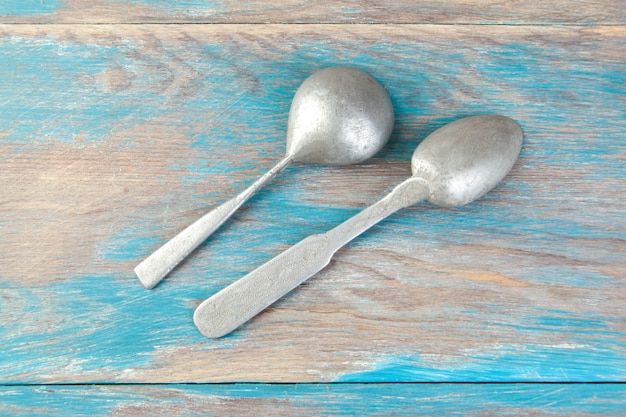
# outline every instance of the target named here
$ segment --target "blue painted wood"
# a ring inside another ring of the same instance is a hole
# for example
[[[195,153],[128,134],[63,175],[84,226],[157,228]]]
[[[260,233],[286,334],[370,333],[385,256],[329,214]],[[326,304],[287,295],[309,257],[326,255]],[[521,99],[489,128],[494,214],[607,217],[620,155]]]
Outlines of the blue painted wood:
[[[0,104],[1,253],[0,379],[6,383],[111,382],[496,381],[624,381],[626,374],[623,291],[625,266],[624,145],[626,31],[622,28],[483,27],[390,27],[234,26],[13,26],[0,27]],[[469,114],[502,113],[520,121],[526,136],[520,160],[507,180],[485,198],[459,210],[441,210],[426,204],[398,213],[343,249],[325,271],[233,335],[213,342],[199,335],[190,318],[197,303],[311,233],[324,232],[383,195],[409,173],[409,158],[420,139],[445,123]],[[391,143],[372,161],[359,166],[334,168],[294,166],[260,194],[152,293],[139,287],[131,268],[159,245],[211,207],[244,188],[283,155],[288,106],[298,84],[318,68],[342,63],[369,71],[389,89],[398,117]]]
[[[61,416],[149,415],[154,416],[188,415],[255,416],[260,414],[278,416],[376,416],[383,415],[408,416],[437,414],[445,416],[508,415],[555,415],[578,416],[603,415],[612,416],[623,415],[626,410],[626,391],[623,385],[609,384],[602,385],[524,384],[435,384],[376,384],[284,385],[236,384],[230,385],[102,386],[20,386],[3,388],[0,398],[0,415]]]
[[[4,22],[215,21],[234,16],[241,22],[274,19],[348,20],[465,22],[508,22],[509,26],[349,25],[177,25],[0,25],[0,276],[0,415],[206,414],[239,415],[478,415],[501,414],[624,415],[624,388],[616,384],[377,384],[393,382],[625,381],[624,285],[625,267],[624,165],[626,32],[623,26],[535,27],[535,23],[624,24],[623,3],[542,4],[538,16],[523,10],[499,14],[450,2],[443,10],[388,9],[387,15],[364,9],[329,9],[300,15],[257,6],[255,13],[190,2],[187,9],[161,2],[133,2],[128,9],[104,2],[3,2],[0,13]],[[233,335],[216,341],[201,338],[191,323],[192,310],[202,300],[307,235],[328,230],[380,196],[409,173],[408,159],[420,139],[443,124],[464,116],[495,112],[509,115],[521,123],[526,135],[520,162],[500,186],[482,200],[458,210],[439,210],[427,204],[398,213],[343,249],[325,271]],[[187,262],[151,293],[139,287],[131,267],[204,211],[245,187],[283,155],[288,105],[298,84],[316,69],[335,64],[354,65],[373,74],[389,89],[398,114],[393,140],[374,160],[356,167],[292,167],[256,197]],[[157,382],[325,382],[329,385],[143,385]],[[60,386],[53,383],[98,383],[94,386]]]

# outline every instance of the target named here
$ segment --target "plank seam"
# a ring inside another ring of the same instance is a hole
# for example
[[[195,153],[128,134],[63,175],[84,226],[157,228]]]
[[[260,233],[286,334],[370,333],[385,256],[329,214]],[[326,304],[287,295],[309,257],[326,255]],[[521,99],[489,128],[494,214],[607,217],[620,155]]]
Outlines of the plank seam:
[[[110,382],[88,383],[12,383],[0,384],[0,388],[19,387],[77,387],[116,386],[120,387],[145,386],[165,387],[170,386],[225,386],[248,385],[278,386],[319,385],[415,385],[547,385],[615,385],[626,386],[626,381],[570,381],[560,382],[538,381],[534,382],[524,381],[490,381],[472,382],[466,381],[446,382],[442,381],[438,382],[409,382],[405,381],[375,382],[367,382],[362,382],[222,382],[218,383],[186,382],[130,382],[120,383]]]
[[[398,22],[365,23],[361,22],[334,23],[326,22],[275,22],[271,23],[255,22],[222,22],[218,23],[204,22],[169,22],[165,21],[159,22],[92,22],[88,23],[84,22],[13,22],[9,21],[5,22],[0,21],[0,26],[103,26],[137,26],[141,25],[152,26],[188,26],[192,25],[217,26],[416,26],[414,27],[425,26],[435,27],[437,26],[482,27],[486,26],[501,27],[531,28],[535,27],[540,28],[548,27],[565,28],[577,28],[581,29],[588,28],[621,27],[625,27],[626,24],[610,23],[596,23],[584,24],[562,23],[522,23],[518,24],[512,23],[492,23],[488,22],[482,23],[464,23],[452,22],[446,23],[418,22],[414,23]]]

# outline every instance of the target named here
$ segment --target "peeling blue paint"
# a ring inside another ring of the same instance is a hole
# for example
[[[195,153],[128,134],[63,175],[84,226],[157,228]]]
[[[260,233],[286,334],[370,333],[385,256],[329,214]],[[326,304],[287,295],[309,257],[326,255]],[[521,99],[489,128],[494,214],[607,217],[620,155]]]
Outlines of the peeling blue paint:
[[[391,415],[395,416],[436,415],[473,416],[478,415],[515,415],[536,413],[574,416],[603,415],[617,416],[625,413],[626,389],[620,384],[590,385],[545,384],[541,385],[513,384],[438,384],[434,385],[414,384],[308,384],[276,385],[254,384],[219,385],[191,385],[172,384],[156,387],[124,386],[112,387],[56,386],[10,387],[0,395],[0,411],[26,411],[29,416],[74,415],[105,416],[113,413],[134,414],[139,409],[144,412],[175,414],[183,416],[197,414],[199,408],[208,413],[234,409],[247,410],[251,407],[288,415],[369,416]]]
[[[112,61],[123,67],[133,68],[135,63],[123,55],[134,47],[131,43],[118,47],[108,47],[56,41],[52,39],[24,40],[5,38],[0,40],[0,49],[5,58],[0,63],[0,77],[4,82],[0,84],[0,94],[5,105],[0,116],[0,130],[9,133],[1,140],[23,147],[30,143],[48,142],[58,140],[69,142],[81,138],[81,142],[101,142],[115,130],[136,125],[151,119],[159,114],[159,97],[144,95],[141,103],[135,102],[132,95],[106,89],[99,80],[99,76],[111,69]],[[104,125],[100,122],[105,119],[110,122]]]
[[[217,0],[206,1],[190,0],[180,1],[173,3],[167,0],[126,0],[132,4],[136,4],[149,7],[157,13],[163,13],[169,15],[180,15],[188,17],[195,17],[210,16],[219,13],[224,13],[229,10],[222,4],[224,2]]]
[[[0,339],[12,341],[9,346],[4,345],[0,358],[0,371],[4,382],[33,382],[43,375],[31,375],[32,370],[41,369],[47,373],[76,374],[95,372],[103,374],[102,378],[94,377],[92,383],[108,382],[111,374],[122,377],[135,369],[147,366],[154,360],[154,355],[161,350],[187,343],[191,340],[198,342],[206,340],[196,332],[179,330],[189,327],[193,310],[185,289],[174,286],[165,291],[147,292],[130,273],[122,278],[103,275],[86,275],[72,280],[31,288],[18,288],[3,280],[3,291],[12,297],[12,302],[28,303],[28,315],[19,317],[3,317],[3,325],[0,329]],[[211,348],[229,347],[236,338],[226,338],[212,344]],[[18,380],[8,379],[6,374],[21,375]],[[49,324],[42,327],[41,321]]]
[[[40,15],[51,15],[63,5],[63,0],[8,0],[1,3],[0,6],[0,17],[14,17]]]
[[[169,15],[175,17],[209,17],[218,14],[222,14],[228,11],[223,5],[221,1],[213,0],[211,2],[201,1],[182,1],[174,3],[164,0],[126,0],[116,2],[121,4],[116,7],[123,7],[124,2],[130,5],[135,4],[144,7],[150,7],[155,14],[160,14]],[[0,5],[0,16],[5,17],[48,16],[52,15],[57,11],[65,7],[65,2],[61,0],[7,0]]]
[[[374,360],[372,370],[347,374],[338,378],[336,382],[366,383],[377,382],[497,382],[501,381],[518,382],[582,382],[593,381],[620,382],[626,380],[626,358],[620,352],[606,347],[602,342],[590,343],[586,341],[572,341],[571,343],[554,346],[531,345],[517,346],[500,346],[494,349],[477,352],[466,352],[461,362],[456,362],[452,356],[438,362],[418,354],[407,356],[395,356],[385,357]],[[621,349],[626,347],[622,342]]]

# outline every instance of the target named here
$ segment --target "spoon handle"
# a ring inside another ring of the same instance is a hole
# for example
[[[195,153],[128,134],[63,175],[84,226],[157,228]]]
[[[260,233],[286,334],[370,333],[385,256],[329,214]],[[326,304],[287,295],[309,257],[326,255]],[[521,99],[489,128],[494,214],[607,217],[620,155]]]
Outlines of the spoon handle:
[[[428,196],[429,190],[428,184],[425,180],[413,177],[396,186],[391,193],[378,202],[362,211],[338,226],[323,234],[312,235],[299,242],[268,262],[222,290],[200,304],[194,314],[194,323],[203,335],[213,338],[224,336],[237,328],[326,266],[336,251],[354,238],[399,209],[412,205]]]
[[[245,190],[238,195],[210,211],[183,230],[159,248],[135,267],[134,271],[143,286],[148,289],[153,288],[177,265],[212,234],[216,230],[242,205],[261,188],[283,170],[292,160],[291,156],[287,156]]]

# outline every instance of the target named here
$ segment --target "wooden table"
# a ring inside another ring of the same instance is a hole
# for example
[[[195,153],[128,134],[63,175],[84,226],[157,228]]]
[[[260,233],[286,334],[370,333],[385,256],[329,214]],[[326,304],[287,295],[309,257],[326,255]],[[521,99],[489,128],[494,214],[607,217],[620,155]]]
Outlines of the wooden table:
[[[398,0],[359,2],[252,1],[248,2],[189,0],[176,5],[165,1],[7,0],[0,7],[0,415],[305,415],[618,415],[626,412],[626,345],[626,2],[552,0],[539,2],[471,0],[404,2]],[[340,250],[325,270],[231,335],[214,341],[200,336],[191,319],[198,303],[310,234],[325,232],[375,201],[410,174],[410,156],[420,140],[439,127],[466,115],[500,113],[518,120],[526,134],[520,159],[506,179],[483,199],[458,209],[441,209],[426,203],[397,213]],[[289,104],[299,84],[315,70],[348,64],[372,74],[389,90],[397,115],[393,136],[383,151],[364,164],[338,167],[292,166],[261,192],[153,291],[142,289],[132,271],[137,263],[205,212],[245,188],[283,156]]]

